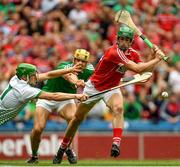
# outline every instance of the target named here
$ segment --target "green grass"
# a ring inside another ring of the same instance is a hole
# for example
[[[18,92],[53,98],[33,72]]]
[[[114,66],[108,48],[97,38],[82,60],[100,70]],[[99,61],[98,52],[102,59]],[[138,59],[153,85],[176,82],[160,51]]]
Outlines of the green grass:
[[[77,165],[72,165],[75,166],[180,166],[180,160],[148,160],[144,161],[134,160],[79,160]],[[42,160],[38,163],[40,164],[31,165],[27,165],[24,160],[11,160],[4,161],[6,160],[0,160],[0,166],[34,166],[32,167],[36,166],[73,166],[68,163],[65,159],[60,165],[53,165],[52,162],[53,161],[48,160],[46,161]]]

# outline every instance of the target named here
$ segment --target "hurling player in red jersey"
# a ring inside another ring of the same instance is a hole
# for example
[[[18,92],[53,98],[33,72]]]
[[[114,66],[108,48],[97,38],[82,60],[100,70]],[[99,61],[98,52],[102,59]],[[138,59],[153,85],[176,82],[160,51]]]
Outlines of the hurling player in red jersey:
[[[117,43],[108,49],[97,65],[93,74],[88,81],[84,89],[84,93],[88,95],[92,95],[99,92],[113,87],[119,85],[120,80],[123,76],[125,74],[126,70],[130,70],[135,72],[140,73],[151,70],[156,65],[162,60],[162,52],[155,46],[153,47],[152,56],[155,58],[150,61],[145,63],[141,62],[139,55],[135,50],[131,48],[132,42],[133,42],[134,34],[133,30],[126,26],[121,26],[117,34]],[[113,114],[113,119],[112,123],[113,127],[113,139],[111,151],[110,155],[113,157],[117,157],[120,153],[120,147],[121,139],[123,128],[124,121],[123,114],[123,97],[121,93],[120,89],[116,89],[100,95],[89,99],[87,101],[83,102],[79,105],[76,113],[74,117],[70,122],[66,131],[65,136],[61,145],[56,155],[53,160],[53,163],[56,164],[61,163],[63,155],[67,147],[71,141],[78,128],[80,124],[84,119],[87,114],[96,103],[102,99],[103,99],[107,106],[109,107]]]

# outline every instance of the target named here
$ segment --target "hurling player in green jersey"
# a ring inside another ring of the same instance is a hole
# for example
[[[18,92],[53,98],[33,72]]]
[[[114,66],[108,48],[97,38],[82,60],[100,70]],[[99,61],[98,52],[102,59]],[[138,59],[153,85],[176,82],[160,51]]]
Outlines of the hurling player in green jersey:
[[[77,49],[74,54],[74,57],[73,62],[63,62],[58,65],[57,69],[66,69],[72,67],[77,64],[78,64],[82,65],[80,67],[81,71],[77,73],[69,73],[57,78],[49,79],[42,89],[43,90],[47,92],[59,92],[70,93],[75,94],[78,87],[84,87],[86,82],[93,72],[94,68],[92,64],[88,63],[90,55],[90,53],[84,49]],[[51,100],[47,100],[39,99],[36,104],[36,109],[34,121],[34,128],[32,129],[31,136],[31,143],[32,155],[28,161],[26,162],[29,163],[37,163],[38,161],[38,150],[42,133],[46,125],[46,123],[50,114],[51,114],[52,110],[56,110],[57,113],[68,122],[71,120],[74,115],[76,111],[76,104],[74,100],[73,99],[64,101],[58,102]],[[72,164],[77,163],[77,157],[71,147],[66,150],[66,154],[70,163]]]

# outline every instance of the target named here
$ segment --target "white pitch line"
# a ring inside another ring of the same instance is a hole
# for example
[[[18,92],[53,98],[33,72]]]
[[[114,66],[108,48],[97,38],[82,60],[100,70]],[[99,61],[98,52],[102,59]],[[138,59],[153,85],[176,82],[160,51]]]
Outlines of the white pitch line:
[[[1,166],[0,164],[0,167],[38,167],[36,166],[29,165],[25,166],[21,166],[9,165],[5,165]],[[96,167],[100,167],[100,165],[97,166],[93,165],[89,166],[85,165],[86,166],[80,166],[76,165],[74,166],[81,167],[92,167],[92,166]],[[117,166],[111,165],[113,166],[109,166],[104,165],[103,167],[110,167],[114,166],[112,167],[122,167],[122,165],[118,166],[116,165]],[[40,167],[55,167],[56,165],[49,166],[37,165]],[[125,164],[125,167],[139,167],[139,166],[127,166]],[[70,165],[66,165],[68,166],[62,166],[65,167],[70,167]],[[180,167],[178,166],[169,166],[172,167]],[[163,166],[155,166],[158,167],[165,167]],[[142,165],[141,165],[140,166],[141,167],[146,167]],[[148,164],[148,167],[155,167],[153,166],[149,166]]]

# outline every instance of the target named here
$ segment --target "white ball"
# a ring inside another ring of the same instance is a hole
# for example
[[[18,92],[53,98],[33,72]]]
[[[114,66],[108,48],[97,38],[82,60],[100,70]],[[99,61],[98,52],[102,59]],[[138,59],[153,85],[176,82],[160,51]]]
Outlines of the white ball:
[[[164,91],[165,92],[162,92],[161,96],[164,98],[168,98],[169,94],[168,96],[168,92]]]

